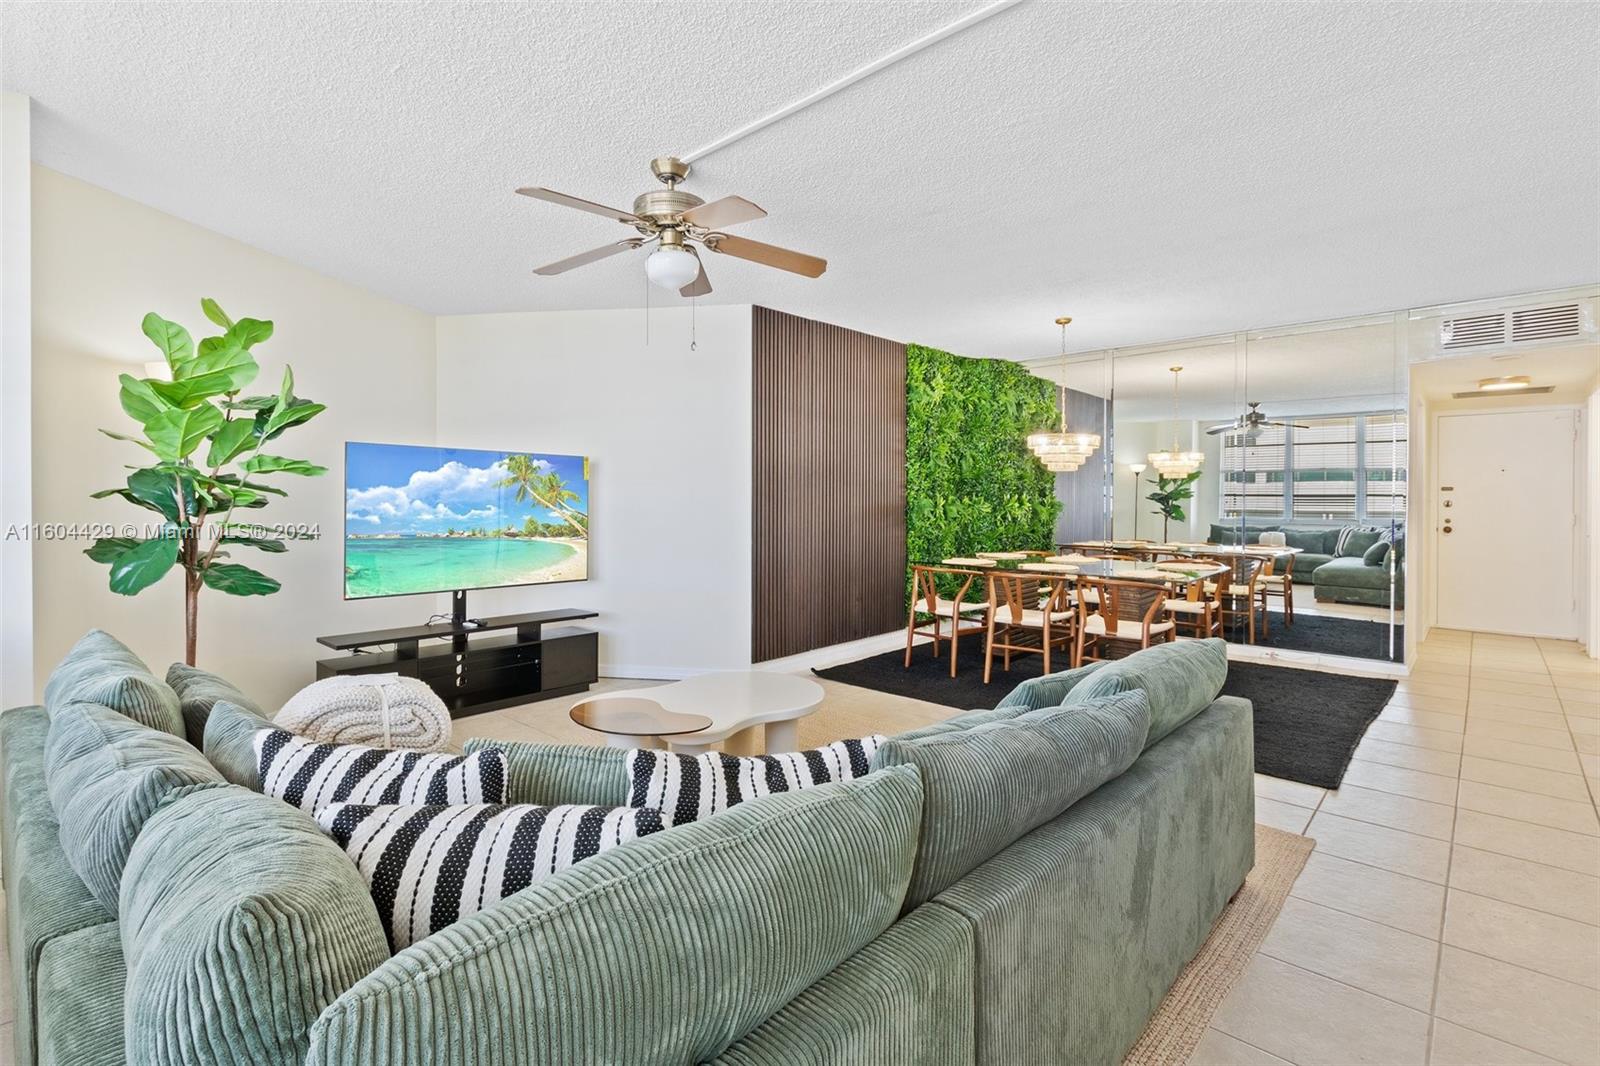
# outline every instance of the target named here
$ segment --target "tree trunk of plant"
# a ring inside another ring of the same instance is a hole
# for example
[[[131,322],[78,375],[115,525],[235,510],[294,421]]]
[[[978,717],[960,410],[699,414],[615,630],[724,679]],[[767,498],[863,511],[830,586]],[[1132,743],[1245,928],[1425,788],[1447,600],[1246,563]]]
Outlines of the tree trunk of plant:
[[[1170,517],[1164,514],[1163,519],[1163,543],[1170,543],[1169,529]]]
[[[196,665],[197,621],[198,598],[201,587],[199,576],[193,570],[185,570],[185,663],[191,667]]]

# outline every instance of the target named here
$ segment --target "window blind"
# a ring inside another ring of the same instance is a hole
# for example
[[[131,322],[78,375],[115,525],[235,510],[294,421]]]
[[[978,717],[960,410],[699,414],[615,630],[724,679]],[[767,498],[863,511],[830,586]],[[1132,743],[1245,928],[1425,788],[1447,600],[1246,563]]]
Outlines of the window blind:
[[[1364,470],[1366,481],[1366,516],[1374,518],[1404,518],[1407,504],[1408,429],[1404,413],[1366,415]]]
[[[1293,484],[1291,517],[1298,519],[1356,519],[1357,512],[1358,425],[1356,417],[1299,420],[1306,428],[1293,429]]]
[[[1252,441],[1242,434],[1224,434],[1221,458],[1223,471],[1223,509],[1225,514],[1255,516],[1282,517],[1285,507],[1285,432],[1283,427],[1269,427],[1261,429]]]
[[[1404,517],[1406,500],[1407,428],[1404,411],[1319,418],[1285,418],[1308,428],[1264,427],[1252,441],[1235,432],[1223,436],[1221,455],[1221,508],[1224,518],[1253,517],[1287,520],[1351,522]]]

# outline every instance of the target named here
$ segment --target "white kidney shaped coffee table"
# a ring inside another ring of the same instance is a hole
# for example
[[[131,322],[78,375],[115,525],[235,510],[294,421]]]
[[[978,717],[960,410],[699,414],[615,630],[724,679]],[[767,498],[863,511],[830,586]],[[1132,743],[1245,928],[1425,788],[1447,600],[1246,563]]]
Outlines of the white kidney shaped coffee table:
[[[712,724],[695,732],[663,734],[639,734],[605,733],[610,746],[660,748],[669,744],[674,751],[689,754],[704,753],[720,742],[729,753],[757,754],[798,750],[798,719],[814,712],[823,699],[824,689],[814,681],[797,675],[762,671],[733,671],[709,673],[659,686],[598,694],[573,707],[572,717],[582,725],[580,707],[614,699],[652,700],[670,714],[708,717]]]

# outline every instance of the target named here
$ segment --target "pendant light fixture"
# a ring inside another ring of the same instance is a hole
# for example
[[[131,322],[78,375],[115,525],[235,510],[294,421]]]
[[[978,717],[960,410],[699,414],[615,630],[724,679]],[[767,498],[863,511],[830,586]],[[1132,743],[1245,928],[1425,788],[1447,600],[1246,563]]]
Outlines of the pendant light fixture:
[[[1027,438],[1027,445],[1046,469],[1056,473],[1076,471],[1100,445],[1102,439],[1098,434],[1069,432],[1067,413],[1067,383],[1068,363],[1065,336],[1066,326],[1073,320],[1063,315],[1055,320],[1061,328],[1061,358],[1060,429],[1056,432],[1040,432],[1032,434]]]
[[[1196,451],[1180,451],[1178,440],[1178,376],[1184,367],[1174,366],[1169,368],[1173,376],[1173,443],[1170,451],[1154,452],[1148,455],[1149,464],[1155,469],[1158,475],[1164,478],[1182,478],[1198,470],[1203,463],[1203,453]]]

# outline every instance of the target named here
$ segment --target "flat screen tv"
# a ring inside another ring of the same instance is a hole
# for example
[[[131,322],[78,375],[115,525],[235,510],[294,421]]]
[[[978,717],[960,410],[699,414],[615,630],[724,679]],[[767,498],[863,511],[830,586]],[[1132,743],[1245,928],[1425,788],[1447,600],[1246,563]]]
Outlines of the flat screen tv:
[[[588,579],[589,471],[586,456],[350,442],[346,446],[344,596],[353,599],[584,580]]]

